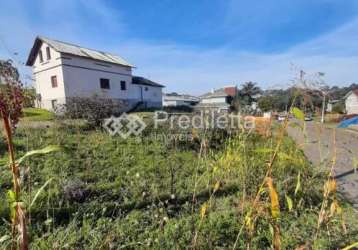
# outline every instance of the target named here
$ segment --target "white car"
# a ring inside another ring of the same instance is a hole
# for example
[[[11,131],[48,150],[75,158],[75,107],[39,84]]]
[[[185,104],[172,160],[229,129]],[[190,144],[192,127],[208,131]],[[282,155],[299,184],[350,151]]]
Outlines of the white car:
[[[277,119],[279,121],[284,121],[286,118],[287,117],[283,115],[279,115]]]
[[[312,121],[313,119],[311,115],[306,115],[304,119],[306,121]]]

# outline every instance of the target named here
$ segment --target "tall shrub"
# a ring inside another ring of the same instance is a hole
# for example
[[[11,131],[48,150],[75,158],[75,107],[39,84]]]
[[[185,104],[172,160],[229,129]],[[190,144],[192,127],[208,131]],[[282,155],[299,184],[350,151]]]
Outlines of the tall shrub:
[[[5,136],[7,143],[9,158],[9,165],[12,173],[13,181],[13,190],[8,192],[9,200],[11,204],[12,231],[13,241],[12,248],[16,250],[16,235],[19,235],[21,249],[28,249],[28,240],[26,224],[26,217],[25,210],[22,204],[20,196],[21,195],[20,178],[20,173],[18,164],[15,159],[15,153],[12,136],[13,136],[13,131],[17,123],[22,112],[22,106],[24,98],[22,87],[17,69],[13,66],[11,61],[0,61],[0,78],[3,85],[0,92],[0,114],[3,124]]]

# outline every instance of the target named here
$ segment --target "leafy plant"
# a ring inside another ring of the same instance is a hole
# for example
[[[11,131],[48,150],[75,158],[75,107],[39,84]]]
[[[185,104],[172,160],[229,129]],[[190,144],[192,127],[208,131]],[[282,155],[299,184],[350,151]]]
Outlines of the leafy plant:
[[[29,152],[18,160],[15,157],[15,150],[13,140],[13,131],[17,122],[18,122],[22,112],[22,106],[24,98],[21,84],[19,80],[19,75],[16,68],[12,66],[11,61],[4,62],[0,60],[0,76],[4,81],[6,85],[1,88],[0,97],[0,117],[2,118],[4,131],[6,139],[8,150],[9,159],[8,164],[12,172],[13,190],[8,190],[8,200],[10,205],[10,209],[12,224],[12,249],[16,249],[16,237],[18,234],[20,241],[20,248],[24,250],[28,249],[29,245],[27,226],[26,209],[23,202],[21,200],[21,187],[20,164],[28,157],[32,155],[48,153],[58,149],[54,147],[49,147],[42,150]]]

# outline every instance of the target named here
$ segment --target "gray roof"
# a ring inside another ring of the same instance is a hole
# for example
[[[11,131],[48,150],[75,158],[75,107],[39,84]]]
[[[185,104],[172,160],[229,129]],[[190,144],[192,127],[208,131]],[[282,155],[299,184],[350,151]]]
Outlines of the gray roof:
[[[225,92],[224,88],[220,88],[222,89],[213,90],[215,91],[211,92],[205,94],[199,97],[202,98],[207,98],[222,97],[228,96],[229,95]]]
[[[27,66],[32,66],[35,60],[37,54],[43,42],[47,44],[57,52],[62,53],[88,58],[109,63],[117,64],[130,67],[135,67],[129,63],[122,58],[118,56],[113,54],[92,49],[85,48],[74,44],[69,43],[51,39],[43,37],[37,37],[32,48],[26,64]]]
[[[201,100],[197,97],[184,94],[180,95],[181,94],[174,94],[168,93],[163,95],[164,100],[170,101],[168,100],[183,101],[198,102]]]
[[[143,77],[137,76],[133,76],[132,79],[132,84],[143,85],[149,86],[156,87],[164,88],[165,86],[158,83],[152,81]]]

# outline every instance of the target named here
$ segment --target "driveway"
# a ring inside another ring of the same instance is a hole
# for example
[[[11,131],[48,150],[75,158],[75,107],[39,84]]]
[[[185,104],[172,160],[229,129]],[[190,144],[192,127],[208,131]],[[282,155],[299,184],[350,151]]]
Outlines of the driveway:
[[[302,130],[296,127],[289,126],[288,133],[303,150],[306,156],[315,166],[328,169],[332,166],[332,161],[336,149],[336,162],[334,170],[339,192],[357,208],[358,208],[358,132],[350,129],[338,129],[326,126],[313,121],[311,122],[306,122],[306,139]],[[334,138],[334,132],[335,134],[335,141]]]

